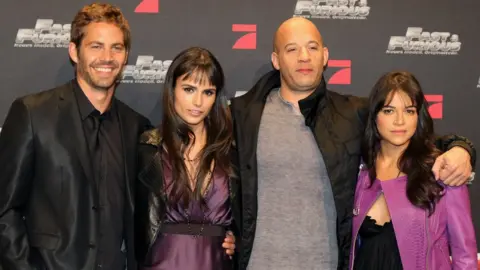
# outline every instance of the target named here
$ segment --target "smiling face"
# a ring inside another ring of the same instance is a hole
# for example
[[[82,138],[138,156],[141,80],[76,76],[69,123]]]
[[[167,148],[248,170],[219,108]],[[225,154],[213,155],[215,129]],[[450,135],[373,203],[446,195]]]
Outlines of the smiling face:
[[[175,111],[179,117],[193,129],[202,125],[204,125],[204,121],[210,112],[216,100],[216,87],[210,84],[209,80],[205,78],[197,79],[197,74],[194,74],[185,79],[185,75],[178,77],[176,81],[176,85],[174,91],[174,95],[175,99],[174,104]]]
[[[380,140],[382,145],[391,145],[401,147],[407,147],[417,128],[418,116],[417,110],[415,104],[413,104],[412,100],[403,90],[398,90],[396,91],[391,91],[387,98],[383,108],[378,112],[376,122],[378,132],[380,135]]]
[[[70,57],[76,64],[76,71],[77,79],[82,83],[96,90],[107,91],[113,89],[116,81],[120,75],[127,59],[127,53],[124,42],[124,35],[121,29],[114,24],[102,22],[95,22],[85,26],[85,35],[78,48],[74,43],[70,43],[69,50]]]

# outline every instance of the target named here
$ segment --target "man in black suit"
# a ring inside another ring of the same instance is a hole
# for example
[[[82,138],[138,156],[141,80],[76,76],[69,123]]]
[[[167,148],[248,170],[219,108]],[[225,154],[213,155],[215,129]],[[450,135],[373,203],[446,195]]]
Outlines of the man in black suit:
[[[84,7],[77,13],[72,23],[69,55],[75,66],[76,79],[56,88],[19,98],[13,102],[0,135],[0,269],[17,270],[48,269],[52,270],[101,269],[115,270],[136,269],[134,255],[133,224],[136,147],[140,133],[152,126],[148,120],[114,97],[116,83],[127,60],[130,47],[130,29],[127,21],[117,7],[107,4],[92,4]],[[223,245],[231,256],[235,247],[233,237],[228,235]]]
[[[111,270],[136,269],[134,255],[133,224],[136,147],[140,133],[152,126],[147,119],[114,97],[116,83],[127,60],[130,47],[130,29],[127,21],[117,7],[107,4],[92,4],[84,7],[77,13],[72,23],[69,55],[75,66],[76,78],[62,86],[35,94],[19,98],[13,102],[0,135],[0,270],[18,270],[46,269],[53,270],[78,270],[106,269]],[[231,256],[235,247],[233,237],[228,235],[223,245]]]
[[[148,120],[114,97],[116,82],[126,62],[130,46],[130,31],[128,23],[119,9],[109,4],[93,4],[84,7],[78,12],[72,24],[69,54],[75,66],[76,78],[62,86],[18,99],[13,102],[4,124],[0,140],[0,267],[11,270],[22,269],[116,269],[125,269],[128,261],[128,269],[134,269],[133,244],[133,191],[136,174],[135,167],[136,147],[139,134],[151,125]]]

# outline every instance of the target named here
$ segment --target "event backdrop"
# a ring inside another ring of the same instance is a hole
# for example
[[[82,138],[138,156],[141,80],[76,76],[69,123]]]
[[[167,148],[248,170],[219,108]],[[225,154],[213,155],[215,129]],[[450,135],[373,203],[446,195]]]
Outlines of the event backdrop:
[[[418,77],[428,97],[437,132],[441,134],[454,133],[466,136],[480,149],[479,97],[480,93],[480,15],[480,0],[448,0],[282,0],[113,0],[109,2],[121,8],[131,24],[133,43],[129,58],[117,96],[157,124],[161,116],[159,99],[164,75],[174,56],[188,46],[202,46],[211,50],[223,65],[227,79],[227,90],[229,97],[240,95],[249,89],[262,74],[271,69],[270,58],[273,34],[281,22],[293,16],[309,17],[318,27],[330,52],[329,68],[325,73],[330,89],[343,93],[365,96],[382,73],[396,69],[410,70]],[[76,12],[84,5],[93,1],[36,0],[18,0],[4,2],[0,11],[1,24],[0,41],[0,82],[0,127],[3,122],[10,105],[16,97],[51,88],[70,80],[74,74],[67,53],[70,24]],[[480,178],[470,188],[478,244],[480,243]],[[480,168],[478,161],[476,171]]]

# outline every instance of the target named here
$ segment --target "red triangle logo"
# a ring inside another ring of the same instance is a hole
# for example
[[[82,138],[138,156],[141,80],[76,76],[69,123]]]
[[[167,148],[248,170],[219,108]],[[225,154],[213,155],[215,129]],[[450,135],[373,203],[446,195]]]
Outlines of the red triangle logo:
[[[134,12],[137,13],[159,13],[159,0],[142,0],[142,1],[136,8]]]

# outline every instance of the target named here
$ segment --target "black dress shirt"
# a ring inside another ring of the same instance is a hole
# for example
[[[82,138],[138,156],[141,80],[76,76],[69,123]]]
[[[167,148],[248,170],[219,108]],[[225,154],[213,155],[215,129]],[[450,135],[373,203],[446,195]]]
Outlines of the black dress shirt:
[[[100,223],[98,224],[99,234],[96,245],[97,251],[97,269],[120,270],[125,269],[126,258],[125,254],[122,250],[122,246],[124,237],[124,220],[125,186],[126,186],[124,157],[122,149],[122,140],[116,106],[114,98],[109,109],[101,115],[98,109],[97,111],[76,82],[74,90],[78,105],[85,137],[89,150],[92,166],[94,178],[90,183],[96,186],[98,206],[94,206],[92,210],[98,213]]]

